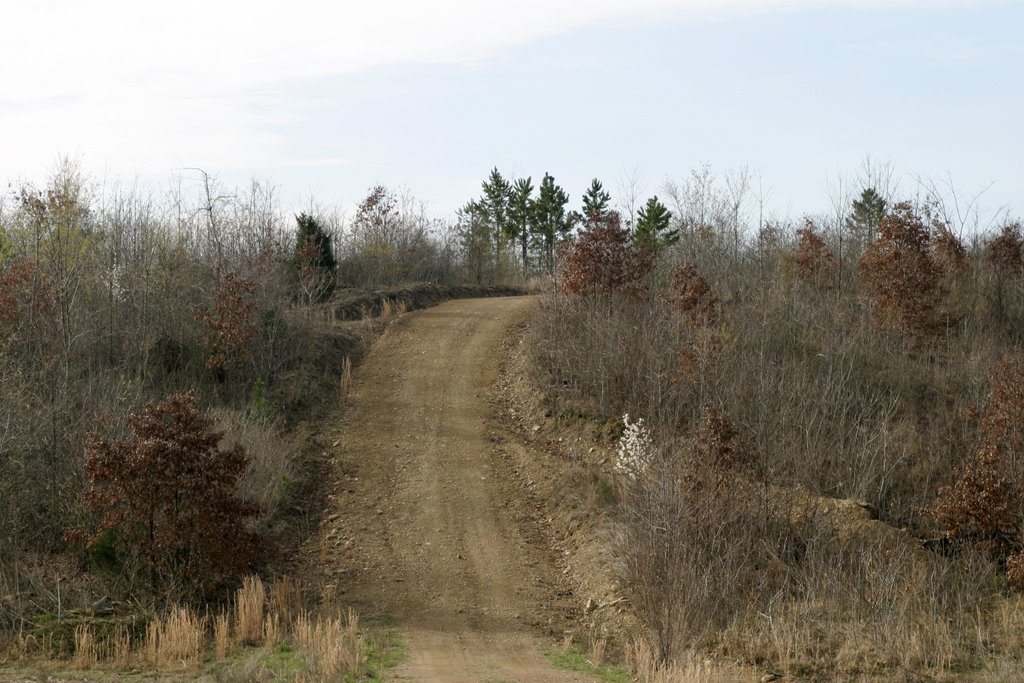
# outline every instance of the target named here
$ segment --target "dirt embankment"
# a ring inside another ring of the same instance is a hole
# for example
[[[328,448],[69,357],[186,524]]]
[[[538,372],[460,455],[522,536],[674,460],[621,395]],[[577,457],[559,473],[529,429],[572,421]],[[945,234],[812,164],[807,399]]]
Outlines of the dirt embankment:
[[[367,316],[378,316],[386,306],[402,304],[410,311],[432,307],[444,301],[458,299],[513,296],[525,293],[521,288],[495,285],[444,285],[429,283],[416,283],[377,290],[345,289],[337,291],[331,301],[320,306],[324,310],[329,311],[334,320],[359,320]]]
[[[561,552],[554,546],[540,507],[515,471],[503,447],[503,428],[494,418],[491,403],[507,334],[527,315],[533,300],[524,297],[454,301],[399,319],[375,345],[356,374],[348,406],[331,439],[340,472],[316,554],[325,591],[336,591],[365,617],[392,621],[405,638],[408,656],[394,677],[422,681],[590,681],[582,674],[551,668],[541,649],[555,644],[577,607],[565,577]]]

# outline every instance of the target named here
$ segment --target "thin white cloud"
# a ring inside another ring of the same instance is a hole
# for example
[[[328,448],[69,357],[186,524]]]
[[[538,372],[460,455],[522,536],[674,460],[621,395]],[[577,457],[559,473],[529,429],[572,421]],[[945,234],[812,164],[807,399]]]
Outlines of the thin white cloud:
[[[483,59],[505,48],[586,25],[656,18],[683,18],[698,13],[744,12],[856,4],[851,0],[523,0],[513,2],[394,0],[351,1],[183,0],[158,2],[151,0],[8,0],[0,10],[5,28],[0,55],[0,141],[7,173],[33,173],[49,165],[58,152],[80,153],[94,163],[130,171],[157,171],[180,164],[239,167],[280,162],[284,141],[274,130],[300,116],[301,108],[281,102],[260,108],[259,91],[309,79],[391,64],[464,62]],[[899,0],[899,4],[923,4],[917,0]]]
[[[291,159],[283,161],[279,165],[286,167],[299,168],[312,168],[341,167],[350,166],[354,163],[351,159],[335,157],[326,157],[324,158],[307,158]]]

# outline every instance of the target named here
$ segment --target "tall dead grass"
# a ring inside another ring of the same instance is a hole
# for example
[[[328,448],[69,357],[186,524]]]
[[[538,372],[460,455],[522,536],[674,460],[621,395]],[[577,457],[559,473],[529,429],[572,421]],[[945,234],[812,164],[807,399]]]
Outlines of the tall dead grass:
[[[352,383],[352,362],[350,357],[346,355],[343,360],[342,367],[342,372],[340,385],[341,389],[341,399],[344,400],[350,395]]]
[[[646,683],[717,683],[723,679],[714,675],[715,670],[710,661],[701,658],[691,651],[684,654],[672,662],[664,662],[656,654],[646,639],[637,637],[626,650],[626,660],[638,679]]]
[[[127,668],[132,661],[134,655],[135,641],[129,628],[119,628],[115,630],[109,644],[109,654],[111,663],[118,668]]]
[[[90,624],[80,624],[73,630],[73,651],[61,654],[52,637],[44,642],[34,635],[21,635],[12,652],[19,658],[41,653],[49,657],[70,655],[75,668],[83,670],[106,666],[122,669],[141,664],[159,671],[188,671],[200,668],[209,650],[215,662],[225,661],[237,647],[255,646],[270,650],[284,642],[291,642],[307,656],[308,668],[300,676],[305,680],[322,680],[357,675],[366,660],[366,651],[357,613],[343,609],[336,603],[328,600],[320,614],[309,613],[304,603],[303,591],[294,578],[282,576],[266,586],[258,577],[250,576],[236,592],[231,609],[203,616],[188,607],[174,607],[167,614],[151,617],[137,639],[129,627],[99,628]]]
[[[96,647],[96,639],[94,634],[89,625],[83,624],[76,627],[74,631],[74,655],[73,662],[75,667],[81,669],[91,669],[96,665],[98,657]]]
[[[263,583],[258,577],[248,576],[243,581],[242,587],[237,591],[235,601],[235,638],[238,643],[244,645],[256,644],[263,639],[266,598],[266,591]]]
[[[249,456],[249,462],[238,484],[238,494],[244,499],[257,504],[261,511],[260,519],[265,522],[275,515],[288,494],[288,484],[296,477],[298,454],[298,449],[294,441],[284,435],[279,425],[267,416],[222,408],[214,412],[213,416],[218,429],[224,433],[223,442],[225,448],[241,445]]]
[[[857,506],[818,503],[811,495],[785,500],[786,491],[734,476],[718,479],[694,470],[694,463],[664,463],[627,484],[619,512],[614,547],[618,569],[636,612],[648,628],[649,649],[658,666],[666,666],[693,651],[764,664],[787,674],[826,677],[866,671],[948,671],[975,665],[987,656],[1018,652],[1019,643],[1001,642],[1014,628],[989,615],[1004,584],[997,565],[983,555],[962,555],[954,560],[929,553],[905,533],[869,519]],[[1011,611],[998,612],[1012,621]]]
[[[153,667],[161,670],[184,669],[197,669],[202,661],[206,638],[207,618],[198,616],[193,610],[183,607],[174,607],[168,615],[152,619],[147,627],[145,651],[147,662]]]
[[[222,660],[226,658],[231,648],[231,624],[230,615],[225,612],[221,612],[214,617],[213,626],[214,650],[215,656],[218,660]]]
[[[307,614],[300,614],[293,623],[293,634],[297,645],[311,656],[312,665],[317,673],[324,677],[329,677],[348,672],[356,672],[365,660],[363,641],[359,633],[359,617],[350,609],[344,616],[334,617],[312,617]]]
[[[289,623],[300,613],[304,610],[304,598],[301,586],[293,577],[285,576],[278,578],[271,582],[269,590],[268,607],[271,614],[278,615],[282,621]]]

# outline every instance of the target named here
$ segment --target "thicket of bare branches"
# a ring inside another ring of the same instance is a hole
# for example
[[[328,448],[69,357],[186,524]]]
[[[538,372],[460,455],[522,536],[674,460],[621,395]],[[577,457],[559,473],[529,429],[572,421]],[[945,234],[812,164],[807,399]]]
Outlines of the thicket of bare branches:
[[[87,511],[86,449],[93,443],[118,444],[128,436],[127,417],[180,391],[194,390],[200,411],[211,411],[220,429],[229,431],[221,453],[240,447],[254,455],[228,486],[262,503],[263,515],[245,522],[247,532],[264,532],[283,499],[301,486],[303,468],[297,466],[286,428],[335,395],[343,361],[359,331],[341,332],[326,321],[304,287],[301,259],[296,259],[296,217],[283,212],[275,189],[257,182],[240,189],[226,189],[214,177],[196,169],[185,170],[164,195],[126,186],[99,190],[73,163],[64,161],[44,185],[26,185],[0,198],[0,547],[0,596],[15,596],[15,603],[0,602],[0,628],[23,614],[19,608],[46,609],[61,596],[48,573],[38,571],[58,557],[83,571],[98,559],[110,566],[109,546],[97,550],[88,525],[101,522],[107,508]],[[461,271],[441,224],[428,220],[413,199],[375,187],[352,221],[344,222],[336,212],[315,210],[315,219],[339,258],[338,270],[327,274],[342,287],[384,286],[399,281],[456,279]],[[142,566],[123,543],[112,571],[123,574]],[[128,583],[140,591],[174,585],[170,577],[153,584],[148,575]],[[196,570],[223,577],[210,563],[190,562]]]
[[[1007,406],[1011,374],[1003,354],[1019,358],[1024,337],[1024,291],[1014,273],[1013,224],[964,243],[936,205],[891,204],[871,241],[851,238],[847,211],[814,219],[815,229],[774,222],[771,231],[735,230],[736,214],[703,174],[697,174],[675,193],[680,241],[663,252],[645,280],[649,296],[626,296],[622,291],[555,292],[546,298],[533,325],[533,357],[554,414],[588,416],[606,423],[625,414],[643,418],[663,451],[644,475],[627,480],[615,515],[621,574],[661,656],[674,657],[693,646],[825,677],[870,666],[904,669],[974,666],[986,652],[1019,656],[1019,641],[998,624],[1003,605],[1014,603],[1006,582],[1020,580],[1019,468],[1004,446],[989,446],[994,401]],[[865,508],[878,516],[879,534],[848,531]],[[934,540],[944,534],[963,540],[949,556],[922,547],[951,548]],[[714,469],[731,472],[728,479],[708,477]],[[1002,552],[990,553],[991,539],[1000,538]],[[715,465],[746,463],[735,471]],[[981,406],[981,422],[969,416]]]
[[[428,217],[425,208],[407,193],[399,194],[383,186],[372,186],[357,208],[355,214],[340,237],[337,251],[339,262],[339,282],[343,287],[374,288],[416,281],[450,284],[462,279],[463,271],[450,230],[443,222]]]

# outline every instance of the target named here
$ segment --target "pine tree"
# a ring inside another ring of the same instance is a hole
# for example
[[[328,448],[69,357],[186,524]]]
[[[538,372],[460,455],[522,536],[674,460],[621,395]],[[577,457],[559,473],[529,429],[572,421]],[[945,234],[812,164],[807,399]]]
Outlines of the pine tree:
[[[528,273],[528,249],[530,230],[530,225],[533,219],[534,207],[535,202],[532,197],[533,190],[532,179],[528,177],[517,179],[514,183],[511,190],[509,204],[509,221],[510,235],[513,241],[518,241],[521,251],[521,258],[524,278]]]
[[[859,199],[853,201],[851,214],[847,217],[845,223],[847,229],[860,244],[869,244],[873,242],[881,222],[888,212],[888,202],[872,188],[866,188],[862,193]]]
[[[296,217],[297,225],[295,252],[293,261],[303,295],[309,303],[317,303],[327,300],[333,295],[336,285],[336,264],[330,237],[316,218],[305,213],[301,213]]]
[[[678,230],[670,229],[672,214],[655,196],[649,199],[644,207],[639,210],[634,236],[635,241],[639,244],[657,251],[663,247],[678,241]]]
[[[491,171],[487,180],[482,184],[483,196],[481,203],[485,209],[495,237],[495,243],[499,244],[508,237],[509,223],[509,207],[511,191],[511,185],[495,167]]]
[[[554,250],[557,243],[566,238],[573,225],[564,209],[570,199],[563,189],[556,184],[553,177],[546,172],[539,189],[539,196],[535,204],[533,231],[534,239],[538,242],[544,255],[545,264],[550,274],[554,272]]]
[[[482,184],[482,197],[473,203],[473,212],[476,222],[483,221],[490,234],[486,242],[490,248],[489,252],[494,272],[499,270],[502,253],[511,237],[510,232],[512,232],[509,219],[509,206],[511,194],[511,185],[495,167],[491,171],[487,179]],[[481,225],[475,225],[475,229],[480,229]]]
[[[586,192],[583,197],[583,216],[586,223],[590,225],[602,222],[607,218],[609,211],[608,206],[610,202],[611,198],[610,194],[604,190],[601,182],[595,178]]]

